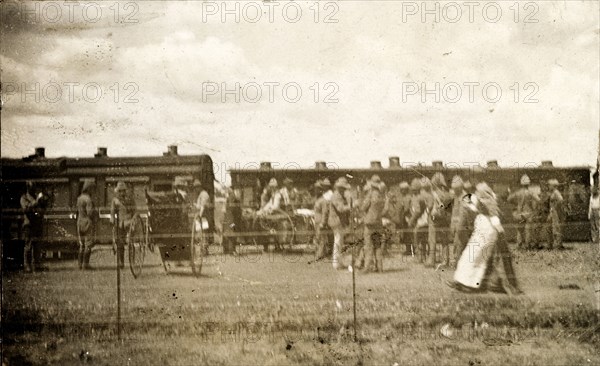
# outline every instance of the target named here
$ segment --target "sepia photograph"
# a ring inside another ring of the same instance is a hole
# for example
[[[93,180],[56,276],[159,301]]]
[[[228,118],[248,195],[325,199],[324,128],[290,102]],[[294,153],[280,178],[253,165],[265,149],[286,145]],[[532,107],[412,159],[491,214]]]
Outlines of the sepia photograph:
[[[0,322],[1,366],[76,365],[388,365],[600,365],[600,2],[596,0],[484,0],[480,1],[394,0],[42,0],[1,0],[0,5]]]

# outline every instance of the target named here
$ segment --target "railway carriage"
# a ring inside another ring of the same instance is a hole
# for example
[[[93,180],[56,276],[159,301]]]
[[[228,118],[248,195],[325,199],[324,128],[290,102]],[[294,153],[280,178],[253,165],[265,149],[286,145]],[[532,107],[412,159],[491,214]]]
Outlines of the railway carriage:
[[[590,241],[590,226],[587,217],[592,178],[590,167],[554,167],[551,161],[543,161],[540,165],[532,163],[521,166],[503,168],[493,159],[485,166],[475,166],[467,167],[456,164],[444,164],[440,161],[435,161],[430,165],[401,163],[399,157],[391,157],[389,167],[385,169],[379,161],[372,161],[368,168],[340,168],[335,165],[317,161],[315,167],[306,169],[293,168],[289,169],[274,169],[268,161],[253,169],[230,169],[232,187],[240,199],[243,208],[256,208],[260,203],[260,193],[270,178],[274,177],[280,182],[286,177],[291,178],[299,191],[305,193],[304,197],[312,195],[312,199],[304,199],[300,206],[311,209],[314,201],[313,184],[319,179],[328,178],[332,183],[339,177],[352,177],[350,181],[354,188],[363,186],[373,174],[378,174],[385,183],[389,186],[425,176],[430,178],[436,172],[442,172],[449,184],[455,174],[474,183],[485,181],[493,188],[499,198],[499,203],[503,213],[503,222],[507,229],[508,238],[512,240],[516,237],[515,224],[511,211],[515,208],[506,202],[509,191],[519,189],[519,178],[524,174],[528,174],[532,182],[531,188],[540,191],[545,188],[548,179],[555,178],[560,182],[560,190],[565,200],[565,224],[563,237],[565,241]]]
[[[94,180],[96,185],[94,201],[98,209],[99,217],[95,238],[95,244],[112,244],[113,236],[113,229],[110,223],[110,207],[117,181],[123,181],[128,184],[133,194],[138,213],[136,219],[144,222],[144,228],[148,227],[148,209],[146,191],[165,192],[172,190],[172,183],[175,176],[180,176],[190,182],[198,178],[202,184],[202,189],[207,191],[214,203],[214,176],[212,159],[207,155],[178,155],[177,146],[170,146],[163,156],[133,157],[109,157],[106,148],[99,148],[94,157],[78,158],[63,157],[57,158],[46,158],[44,148],[37,148],[34,154],[21,159],[2,158],[0,187],[2,203],[2,245],[4,264],[21,264],[23,245],[21,227],[23,218],[20,207],[20,196],[25,192],[25,182],[29,180],[34,182],[49,198],[48,206],[45,211],[42,237],[37,239],[39,248],[49,257],[56,255],[68,256],[77,251],[78,245],[76,222],[76,201],[85,180]],[[214,222],[207,222],[210,228],[214,228]],[[206,216],[210,221],[215,216],[210,214]]]

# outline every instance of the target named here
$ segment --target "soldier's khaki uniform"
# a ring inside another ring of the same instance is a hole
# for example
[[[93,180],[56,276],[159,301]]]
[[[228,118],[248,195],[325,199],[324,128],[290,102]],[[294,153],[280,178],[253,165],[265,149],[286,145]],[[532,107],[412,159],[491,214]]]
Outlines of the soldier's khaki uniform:
[[[407,237],[405,236],[407,226],[406,217],[406,212],[409,208],[410,197],[408,194],[408,190],[409,186],[406,182],[402,182],[399,186],[391,189],[387,195],[383,216],[391,221],[392,241],[400,245],[404,244],[407,245],[408,253],[410,253],[410,242],[404,239]],[[384,255],[385,253],[385,247],[384,249]]]
[[[419,251],[419,262],[423,263],[425,256],[425,249],[427,245],[428,229],[428,215],[427,211],[428,207],[427,200],[421,189],[421,181],[415,177],[411,183],[410,217],[408,220],[408,225],[412,228],[413,236],[413,251]]]
[[[344,237],[350,224],[351,203],[351,199],[345,194],[346,190],[351,188],[346,179],[344,178],[339,178],[336,182],[335,187],[336,189],[332,197],[328,212],[328,226],[333,230],[334,240],[333,254],[332,263],[334,268],[338,269],[340,260],[340,256],[344,248]]]
[[[404,255],[411,255],[411,248],[413,240],[413,234],[412,229],[409,225],[408,222],[411,216],[411,200],[412,196],[410,192],[409,193],[410,187],[407,182],[403,182],[404,186],[403,192],[405,192],[401,198],[402,212],[402,217],[401,219],[402,223],[400,227],[400,241],[405,244],[405,248]]]
[[[529,188],[530,179],[527,176],[523,176],[521,180],[522,188],[508,196],[508,202],[516,206],[513,216],[516,222],[517,228],[517,245],[519,249],[533,249],[534,243],[533,231],[535,224],[535,214],[537,205],[540,200]]]
[[[370,190],[368,191],[361,204],[361,210],[364,215],[363,221],[364,223],[364,241],[365,265],[364,272],[379,271],[383,271],[382,235],[383,235],[382,217],[385,204],[385,200],[383,196],[381,183],[372,179]]]
[[[323,191],[324,187],[320,181],[317,186],[318,196],[313,208],[314,212],[315,228],[315,241],[317,249],[316,252],[316,260],[322,259],[331,254],[329,248],[328,236],[326,232],[329,207],[330,202],[328,198],[331,198],[325,196]]]
[[[447,190],[447,185],[443,174],[438,172],[431,179],[432,188],[431,192],[433,200],[430,210],[428,225],[428,242],[429,246],[428,250],[429,264],[431,266],[435,265],[437,258],[437,242],[441,243],[442,249],[442,261],[447,267],[450,263],[450,258],[448,237],[449,219],[450,214],[449,207],[451,206],[452,198],[450,194]]]
[[[32,184],[29,181],[27,184],[28,188],[27,192],[20,197],[20,203],[24,216],[22,227],[22,233],[24,241],[24,250],[23,257],[24,269],[26,272],[35,271],[41,256],[37,246],[43,235],[43,218],[44,214],[41,200],[43,196],[40,192],[35,197],[30,193],[34,193]]]
[[[563,207],[563,198],[557,187],[559,182],[555,180],[550,180],[549,185],[552,190],[549,197],[549,213],[546,220],[546,228],[548,244],[548,249],[553,249],[554,246],[559,249],[563,249],[562,240],[562,227],[564,214]]]
[[[122,269],[124,266],[124,256],[125,246],[127,239],[127,235],[129,231],[135,211],[135,203],[132,198],[127,193],[127,186],[122,182],[118,182],[117,186],[115,190],[116,195],[111,202],[111,213],[110,217],[115,233],[115,242],[118,264]]]
[[[454,176],[452,183],[452,207],[450,227],[450,237],[452,241],[454,249],[454,261],[457,262],[469,239],[465,224],[465,217],[466,213],[465,200],[467,193],[464,189],[464,185],[462,179],[458,176]]]
[[[79,243],[78,264],[79,269],[89,269],[89,265],[92,248],[94,244],[94,239],[96,223],[96,210],[91,196],[94,185],[93,181],[85,181],[83,186],[81,195],[77,199],[77,226]]]

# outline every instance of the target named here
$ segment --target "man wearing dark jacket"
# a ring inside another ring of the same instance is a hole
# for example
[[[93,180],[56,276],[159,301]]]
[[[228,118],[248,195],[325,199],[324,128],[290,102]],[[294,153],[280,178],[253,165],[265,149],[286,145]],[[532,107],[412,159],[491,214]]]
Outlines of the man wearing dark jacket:
[[[382,217],[385,205],[384,192],[385,186],[378,175],[374,175],[369,182],[369,189],[364,197],[360,207],[363,214],[364,230],[364,242],[365,264],[364,273],[376,271],[383,272],[382,242],[383,227],[382,224]]]
[[[92,198],[95,187],[95,182],[92,180],[85,180],[83,186],[82,191],[80,195],[77,199],[77,227],[79,246],[78,265],[79,269],[88,269],[90,268],[89,264],[95,231],[96,215],[94,203]]]
[[[346,179],[342,177],[337,180],[334,186],[335,190],[331,199],[328,212],[327,224],[332,229],[334,237],[333,260],[332,260],[334,269],[339,269],[340,256],[344,248],[344,237],[350,224],[351,202],[351,198],[346,195],[347,190],[352,188]]]
[[[26,192],[20,197],[20,203],[24,217],[22,228],[22,232],[24,240],[24,272],[31,272],[35,271],[40,257],[39,249],[37,245],[43,234],[44,196],[42,192],[37,192],[32,181],[26,181]]]

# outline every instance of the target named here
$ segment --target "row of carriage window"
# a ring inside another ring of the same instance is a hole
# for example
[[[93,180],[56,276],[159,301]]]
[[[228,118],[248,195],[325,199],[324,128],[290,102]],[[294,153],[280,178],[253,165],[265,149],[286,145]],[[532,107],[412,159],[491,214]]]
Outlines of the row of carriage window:
[[[71,192],[71,186],[69,182],[47,182],[41,181],[36,183],[42,190],[51,197],[50,209],[72,209],[83,183],[81,179],[77,193]],[[562,192],[567,204],[565,208],[568,215],[576,215],[587,214],[589,195],[589,188],[580,183],[569,183]],[[148,181],[141,182],[128,182],[129,189],[137,205],[145,207],[145,190],[150,189],[157,191],[171,190],[171,182],[154,182],[150,185]],[[19,209],[19,199],[24,190],[24,182],[12,182],[3,184],[2,195],[3,208]],[[104,192],[97,191],[95,199],[99,207],[108,207],[113,197],[117,179],[106,182],[103,188]],[[253,207],[257,206],[255,187],[243,187],[239,190],[242,206]],[[301,200],[300,207],[311,208],[315,198],[308,189],[299,188]],[[508,185],[499,183],[494,185],[493,189],[499,194],[508,190]]]

